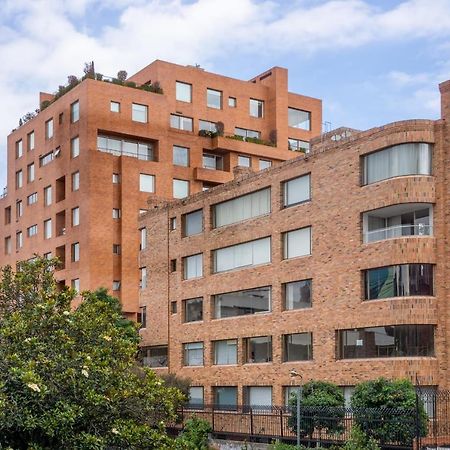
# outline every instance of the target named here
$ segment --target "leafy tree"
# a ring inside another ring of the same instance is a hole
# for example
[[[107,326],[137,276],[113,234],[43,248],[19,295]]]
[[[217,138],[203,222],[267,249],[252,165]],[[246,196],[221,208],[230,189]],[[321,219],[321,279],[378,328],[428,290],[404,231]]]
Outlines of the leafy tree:
[[[33,262],[19,262],[16,273],[8,266],[2,269],[0,283],[0,448],[29,449],[104,449],[108,448],[147,449],[166,449],[174,447],[165,432],[165,423],[175,420],[176,408],[184,397],[177,389],[169,388],[148,369],[140,367],[136,362],[139,337],[135,324],[123,318],[119,302],[104,290],[83,293],[83,301],[75,311],[70,308],[75,292],[69,288],[58,290],[52,271],[58,261],[38,258]]]
[[[117,79],[122,82],[122,83],[126,81],[128,75],[126,71],[124,70],[120,70],[117,74]]]
[[[357,385],[351,399],[351,405],[354,411],[354,417],[361,430],[381,443],[399,442],[405,445],[410,445],[415,437],[417,425],[414,419],[416,412],[416,394],[413,384],[407,379],[388,380],[380,377],[379,379],[361,383]],[[418,418],[420,436],[426,436],[427,416],[421,400],[419,403]]]
[[[187,420],[183,430],[180,436],[177,440],[177,444],[181,444],[180,447],[191,450],[208,450],[208,435],[212,430],[210,423],[205,420],[194,417],[191,419]]]
[[[339,433],[343,431],[343,421],[345,414],[344,406],[345,402],[343,394],[340,388],[332,383],[320,381],[310,381],[303,386],[301,399],[300,426],[300,435],[312,437],[314,430],[325,431],[330,434]],[[293,394],[289,400],[292,413],[288,423],[295,433],[297,433],[297,394]]]

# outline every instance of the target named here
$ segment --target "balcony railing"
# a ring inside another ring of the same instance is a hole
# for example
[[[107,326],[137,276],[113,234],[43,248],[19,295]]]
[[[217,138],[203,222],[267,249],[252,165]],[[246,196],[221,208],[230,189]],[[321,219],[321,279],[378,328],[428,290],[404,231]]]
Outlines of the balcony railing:
[[[367,243],[400,237],[411,236],[431,236],[433,233],[433,229],[432,225],[424,224],[411,225],[398,225],[390,227],[382,228],[375,230],[369,231],[364,233],[364,242]]]
[[[133,152],[129,152],[122,150],[118,150],[98,147],[98,151],[111,154],[115,156],[125,156],[132,157],[136,158],[140,160],[150,161],[154,161],[155,160],[154,153],[153,151],[149,152],[137,153]]]

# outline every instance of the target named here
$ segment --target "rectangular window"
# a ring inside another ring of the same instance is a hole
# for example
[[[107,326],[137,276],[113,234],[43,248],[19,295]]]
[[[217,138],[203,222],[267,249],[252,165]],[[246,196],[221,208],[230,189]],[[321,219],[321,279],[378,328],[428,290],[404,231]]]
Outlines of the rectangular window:
[[[46,139],[51,139],[53,136],[53,119],[49,119],[49,120],[45,122],[45,135]]]
[[[201,277],[203,276],[203,254],[200,253],[195,255],[189,256],[183,258],[184,276],[184,280]]]
[[[23,185],[23,172],[22,170],[18,170],[15,175],[16,189],[21,188]]]
[[[80,152],[79,143],[79,138],[78,136],[72,139],[71,140],[71,158],[75,158],[79,156],[79,150]]]
[[[140,236],[140,251],[145,250],[147,247],[147,231],[145,227],[139,230]]]
[[[121,210],[118,208],[113,208],[112,211],[112,218],[115,219],[120,219],[121,217]]]
[[[113,254],[118,255],[122,254],[121,253],[121,245],[119,244],[113,244],[113,249],[112,247]]]
[[[272,361],[272,340],[271,336],[264,336],[260,337],[253,337],[244,339],[244,352],[245,358],[244,363],[263,363]]]
[[[218,386],[213,386],[214,401],[214,405],[217,409],[222,410],[233,410],[237,409],[237,400],[238,396],[237,387],[231,386],[222,387]]]
[[[238,158],[238,166],[243,167],[251,167],[251,158],[247,156],[239,155]]]
[[[173,217],[169,219],[169,230],[172,231],[176,230],[177,226],[177,224],[176,217]]]
[[[115,291],[120,291],[121,285],[121,281],[119,280],[113,280],[112,285],[112,290]]]
[[[288,124],[290,127],[297,128],[305,130],[311,130],[311,114],[310,112],[297,109],[289,107],[288,110]]]
[[[27,150],[30,151],[34,150],[35,146],[35,137],[34,130],[27,135]]]
[[[113,173],[112,176],[112,183],[115,184],[120,184],[120,174],[116,173]]]
[[[160,367],[168,367],[168,345],[165,346],[141,347],[140,353],[142,358],[143,365],[147,367],[157,368]]]
[[[5,255],[8,255],[12,253],[12,241],[11,236],[7,236],[9,237],[5,237],[4,244]]]
[[[99,151],[111,154],[115,156],[120,156],[122,155],[131,157],[146,161],[155,161],[155,156],[152,143],[147,141],[126,139],[117,136],[97,135],[97,148]]]
[[[253,139],[251,138],[260,139],[261,137],[261,132],[259,131],[252,130],[236,127],[235,128],[235,135],[243,137],[244,139],[249,138]]]
[[[193,131],[193,119],[188,117],[172,114],[170,116],[170,126],[173,128],[186,131]]]
[[[171,259],[170,262],[170,272],[172,273],[177,271],[177,259]]]
[[[185,237],[201,233],[203,230],[203,210],[202,209],[186,214],[182,215],[183,230],[183,234]]]
[[[28,196],[27,197],[27,205],[29,206],[33,204],[37,203],[38,199],[38,197],[37,193],[33,193]]]
[[[23,216],[23,202],[20,200],[16,202],[16,219],[18,219]]]
[[[74,173],[72,173],[72,191],[78,191],[80,186],[80,174],[78,171]]]
[[[148,106],[134,103],[132,103],[132,120],[137,122],[146,123],[148,122]]]
[[[44,205],[47,206],[51,205],[52,203],[52,186],[48,186],[44,188]]]
[[[269,237],[260,239],[219,249],[213,251],[214,269],[215,273],[246,267],[248,267],[271,262],[271,238]]]
[[[255,99],[250,99],[249,104],[249,108],[250,116],[258,118],[262,118],[264,113],[264,101]]]
[[[52,220],[50,219],[44,221],[44,239],[50,239],[52,236]]]
[[[187,322],[203,321],[203,297],[189,299],[184,301],[184,321]]]
[[[120,103],[115,101],[111,101],[110,104],[110,111],[112,112],[119,113],[120,111]]]
[[[19,249],[23,247],[23,233],[20,231],[16,233],[16,249]]]
[[[303,361],[312,360],[313,358],[312,349],[313,351],[312,342],[312,333],[308,332],[303,332],[305,333],[300,333],[283,335],[283,361],[287,362],[296,361]]]
[[[212,122],[204,120],[199,120],[199,130],[202,130],[207,131],[212,133],[216,133],[217,131],[217,126],[215,122]]]
[[[237,339],[231,339],[227,340],[213,341],[214,357],[214,365],[226,365],[237,364]]]
[[[272,161],[268,160],[259,159],[259,170],[262,170],[270,168],[272,165]]]
[[[5,225],[10,224],[12,220],[12,217],[11,206],[7,207],[6,207],[4,211],[4,221]]]
[[[15,154],[17,160],[23,156],[23,142],[21,138],[20,140],[16,142],[15,149]]]
[[[373,358],[404,357],[431,357],[435,355],[434,348],[434,337],[435,325],[415,325],[394,325],[362,328],[349,330],[339,330],[336,332],[338,345],[336,359]]]
[[[76,262],[80,260],[80,246],[78,242],[77,243],[73,243],[71,246],[71,260],[72,262]]]
[[[72,226],[78,226],[80,223],[80,211],[79,207],[76,207],[72,209]]]
[[[139,269],[140,273],[140,289],[145,289],[147,286],[147,269],[146,267],[142,267]]]
[[[365,285],[365,300],[372,300],[396,297],[417,296],[433,296],[433,264],[402,264],[371,269],[364,271]]]
[[[218,109],[222,109],[222,93],[223,92],[212,89],[207,88],[207,106],[211,108]]]
[[[262,287],[238,291],[228,293],[218,294],[213,296],[214,306],[214,316],[216,319],[230,317],[270,312],[271,308],[271,286],[265,286],[267,287]]]
[[[179,101],[191,103],[192,101],[192,85],[187,83],[176,81],[176,100]]]
[[[284,207],[286,207],[302,203],[311,199],[311,188],[310,186],[311,182],[310,177],[310,173],[287,181],[282,184],[283,188]]]
[[[27,180],[29,184],[35,180],[35,165],[36,164],[32,163],[27,166]]]
[[[246,405],[250,406],[255,409],[264,409],[272,406],[272,386],[246,386],[244,389],[244,401]]]
[[[229,97],[228,100],[228,106],[231,108],[236,108],[237,106],[237,99],[234,97]]]
[[[215,170],[223,170],[223,156],[219,155],[210,154],[204,153],[203,156],[203,168],[205,168]]]
[[[38,231],[37,225],[36,224],[27,228],[27,236],[30,237],[37,235]]]
[[[146,306],[140,306],[139,309],[139,311],[137,315],[137,321],[140,325],[140,328],[146,328],[147,322],[147,315]]]
[[[155,191],[155,176],[153,175],[145,174],[141,173],[140,176],[140,191],[143,192],[154,193]]]
[[[78,121],[80,117],[80,108],[79,101],[76,101],[70,105],[71,117],[71,123],[74,123]]]
[[[71,285],[72,289],[74,289],[78,294],[80,291],[80,282],[79,278],[75,279],[72,279],[71,281]]]
[[[214,228],[216,228],[235,223],[248,219],[271,213],[271,190],[270,187],[254,192],[216,204],[212,206]]]
[[[292,151],[305,153],[309,153],[310,149],[310,143],[307,141],[300,140],[292,138],[288,138],[288,149]]]
[[[188,167],[189,165],[189,150],[188,148],[174,145],[173,148],[173,164],[179,166]]]
[[[312,307],[312,301],[311,299],[312,295],[312,282],[311,278],[306,280],[296,281],[283,284],[284,306],[286,310],[302,309]]]
[[[48,164],[53,161],[54,157],[54,153],[55,152],[51,151],[39,157],[39,163],[40,167],[46,166]]]
[[[171,304],[171,314],[176,314],[177,312],[177,301],[172,301]]]
[[[177,179],[173,179],[173,197],[179,199],[187,197],[189,194],[189,181]]]
[[[416,142],[414,143],[404,143],[392,146],[369,154],[362,157],[363,171],[363,183],[364,185],[394,177],[410,175],[431,175],[432,167],[431,161],[433,145],[426,143]]]
[[[184,349],[184,366],[203,366],[203,342],[195,342],[193,343],[187,343],[183,345]]]
[[[311,254],[311,227],[307,227],[300,229],[291,231],[283,233],[283,258],[286,259],[309,255]]]
[[[194,409],[203,409],[204,405],[204,391],[203,387],[195,387],[191,386],[189,389],[189,397],[188,404],[187,406]]]

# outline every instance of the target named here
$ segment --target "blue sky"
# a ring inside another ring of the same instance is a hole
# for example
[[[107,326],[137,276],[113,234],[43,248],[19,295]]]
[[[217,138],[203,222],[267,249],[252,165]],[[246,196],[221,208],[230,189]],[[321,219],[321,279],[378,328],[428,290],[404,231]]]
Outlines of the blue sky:
[[[289,68],[289,90],[323,99],[324,121],[331,122],[332,128],[343,126],[365,129],[393,121],[411,118],[438,118],[440,112],[438,83],[450,79],[450,0],[159,0],[0,0],[0,95],[3,107],[0,112],[0,187],[6,184],[5,169],[6,137],[17,124],[19,117],[37,107],[39,90],[52,92],[72,74],[81,75],[84,62],[94,60],[97,71],[111,76],[124,68],[130,75],[157,58],[183,64],[199,64],[207,70],[238,78],[248,79],[274,65]]]

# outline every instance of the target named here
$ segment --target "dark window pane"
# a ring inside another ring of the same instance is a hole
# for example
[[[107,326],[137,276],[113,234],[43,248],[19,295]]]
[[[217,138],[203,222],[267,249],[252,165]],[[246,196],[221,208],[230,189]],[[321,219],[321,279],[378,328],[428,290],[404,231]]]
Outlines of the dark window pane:
[[[257,337],[249,338],[245,339],[246,356],[245,363],[257,363],[272,362],[272,341],[271,336],[264,336],[262,337]]]
[[[303,361],[312,359],[312,333],[299,333],[297,334],[284,335],[284,361]]]
[[[203,298],[195,298],[193,299],[185,300],[185,322],[199,321],[203,320]]]
[[[270,305],[271,287],[263,287],[252,289],[216,295],[214,296],[215,306],[215,318],[233,317],[243,315],[253,314],[270,311]]]

